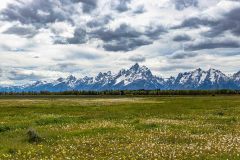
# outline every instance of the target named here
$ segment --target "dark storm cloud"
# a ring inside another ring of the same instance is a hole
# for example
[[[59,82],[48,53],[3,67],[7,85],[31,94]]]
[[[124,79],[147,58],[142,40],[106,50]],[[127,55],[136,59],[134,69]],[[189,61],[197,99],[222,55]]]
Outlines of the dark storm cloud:
[[[49,23],[59,22],[66,21],[73,23],[73,21],[71,17],[75,11],[71,6],[75,3],[80,3],[82,4],[83,12],[84,12],[88,13],[97,8],[97,0],[33,0],[29,2],[24,2],[23,0],[19,0],[18,3],[9,4],[5,9],[1,11],[2,20],[9,21],[18,21],[22,23],[23,24],[31,24],[36,26],[37,27],[42,27]]]
[[[143,40],[139,37],[142,35],[141,32],[137,31],[133,28],[125,24],[121,24],[119,27],[114,30],[110,30],[107,28],[100,28],[100,29],[93,32],[92,35],[94,37],[100,39],[104,42],[103,47],[105,50],[110,51],[129,51],[134,49],[140,46],[150,44],[151,42],[144,40]]]
[[[83,44],[87,42],[88,41],[87,34],[86,30],[82,28],[76,28],[74,32],[74,33],[73,37],[69,38],[65,38],[60,36],[56,36],[52,37],[54,42],[54,44]]]
[[[128,39],[129,38],[136,38],[140,37],[141,33],[137,31],[133,28],[125,24],[121,24],[119,27],[114,30],[111,30],[107,28],[100,28],[100,29],[95,31],[92,33],[94,37],[98,38],[104,41],[105,42],[109,42],[115,40],[117,41],[122,39],[124,38]]]
[[[119,27],[114,30],[111,30],[107,28],[101,28],[91,33],[92,38],[97,38],[102,40],[104,42],[103,47],[105,50],[110,51],[130,51],[135,49],[141,46],[152,44],[154,40],[158,39],[161,34],[166,32],[163,27],[159,26],[159,27],[152,28],[154,27],[148,27],[147,26],[146,31],[142,32],[138,31],[134,28],[125,24],[121,24]]]
[[[92,39],[99,39],[103,41],[103,45],[102,46],[105,50],[110,51],[130,51],[142,46],[152,44],[153,42],[154,41],[159,39],[161,35],[167,32],[162,26],[151,27],[147,27],[146,26],[145,31],[141,32],[130,26],[126,24],[122,24],[117,27],[117,28],[113,30],[106,27],[101,27],[87,32],[86,30],[81,28],[77,28],[74,33],[74,37],[66,39],[61,37],[54,37],[55,39],[54,40],[55,44],[82,44]],[[108,21],[109,18],[105,18],[107,19],[102,19]],[[98,23],[99,21],[95,22],[92,23]],[[89,24],[87,25],[91,25],[93,24]]]
[[[74,1],[81,2],[83,6],[83,12],[88,13],[89,13],[97,8],[97,6],[98,0],[76,0]]]
[[[7,30],[2,33],[7,34],[12,34],[21,36],[30,38],[31,37],[35,36],[38,32],[34,27],[25,27],[14,25],[16,26],[13,26],[7,29]]]
[[[152,41],[145,40],[141,39],[119,39],[121,40],[110,42],[112,43],[105,43],[103,46],[104,49],[108,51],[115,51],[115,52],[119,51],[123,51],[128,52],[126,51],[131,51],[141,46],[152,44]]]
[[[230,10],[221,17],[223,18],[213,20],[211,19],[194,17],[184,20],[181,24],[181,25],[173,27],[173,29],[188,28],[198,28],[201,26],[205,26],[210,27],[210,30],[201,34],[204,36],[209,37],[215,37],[220,35],[228,31],[237,36],[239,36],[240,34],[240,8],[236,8],[232,10]]]
[[[38,75],[37,75],[33,73],[27,74],[23,73],[19,71],[10,71],[8,77],[8,79],[13,80],[38,80],[46,77]]]
[[[113,8],[115,9],[119,12],[123,12],[128,11],[129,7],[128,9],[128,4],[132,1],[130,0],[118,0],[116,6]]]
[[[86,42],[87,40],[87,34],[86,30],[85,30],[81,28],[76,28],[78,29],[75,29],[74,33],[74,37],[72,38],[67,39],[67,42],[71,44],[82,44]]]
[[[144,56],[140,55],[134,55],[130,57],[129,60],[133,62],[145,62],[146,60],[146,58]]]
[[[184,10],[185,8],[192,7],[198,7],[198,0],[174,0],[175,6],[176,9],[179,10]]]
[[[91,28],[94,28],[101,27],[107,24],[112,20],[113,20],[112,16],[110,15],[106,15],[106,16],[99,18],[95,18],[87,23],[87,26]]]
[[[203,35],[210,37],[214,37],[222,34],[227,31],[229,31],[233,34],[237,36],[240,36],[240,8],[237,8],[232,10],[223,16],[225,17],[221,19],[219,19],[218,23],[215,24],[217,25],[212,25],[210,31],[207,32]]]
[[[41,28],[47,29],[52,23],[59,22],[64,22],[69,23],[76,28],[75,29],[73,37],[69,38],[59,36],[59,35],[52,30],[53,35],[50,36],[53,40],[54,44],[82,44],[87,42],[92,39],[96,40],[100,40],[103,42],[102,46],[105,50],[110,51],[130,51],[144,45],[152,44],[156,40],[160,39],[160,35],[167,32],[162,26],[151,24],[151,27],[146,27],[144,32],[125,24],[122,24],[118,27],[116,29],[112,30],[107,27],[106,26],[115,18],[110,15],[106,15],[99,18],[95,18],[87,23],[81,27],[74,23],[73,15],[76,13],[80,14],[76,10],[76,6],[73,4],[79,5],[80,9],[83,7],[83,12],[88,13],[91,15],[93,10],[97,8],[98,4],[98,0],[35,0],[27,1],[19,0],[18,3],[9,4],[6,8],[1,11],[1,16],[3,20],[11,22],[20,22],[20,24],[12,27],[5,31],[5,34],[13,34],[18,35],[24,37],[30,38],[38,34],[37,30]],[[113,2],[113,9],[118,12],[123,12],[128,10],[131,0],[119,0]],[[145,11],[144,6],[139,6],[135,12],[135,14],[139,14]],[[32,26],[32,28],[24,27],[22,26]]]
[[[158,40],[160,38],[160,34],[161,35],[168,32],[163,26],[160,26],[158,25],[154,27],[153,26],[147,27],[146,28],[145,32],[142,34],[148,37],[152,40]]]
[[[190,41],[191,39],[191,37],[185,34],[181,35],[178,35],[173,38],[173,41],[179,42]]]
[[[185,46],[185,49],[191,51],[200,50],[207,49],[224,48],[240,48],[240,43],[238,42],[229,40],[223,41],[205,40],[207,41],[204,41],[199,43],[193,44],[189,44]]]
[[[201,26],[208,26],[210,27],[218,24],[219,23],[218,21],[214,21],[209,19],[205,19],[196,17],[192,17],[192,18],[187,19],[183,21],[180,25],[172,27],[172,29],[191,28],[189,29],[198,28]]]
[[[54,0],[55,1],[47,0],[34,0],[27,3],[28,2],[18,1],[21,3],[15,4],[9,4],[1,13],[3,20],[12,21],[18,21],[22,23],[23,24],[32,24],[38,27],[40,27],[48,23],[52,23],[58,21],[63,21],[70,20],[69,18],[71,14],[72,13],[64,11],[61,7],[62,7],[60,1]]]

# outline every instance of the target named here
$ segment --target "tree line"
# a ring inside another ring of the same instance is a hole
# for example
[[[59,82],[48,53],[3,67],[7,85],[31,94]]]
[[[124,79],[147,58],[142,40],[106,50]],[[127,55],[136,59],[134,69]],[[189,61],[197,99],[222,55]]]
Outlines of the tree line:
[[[235,95],[240,94],[240,90],[227,90],[222,89],[224,90],[116,90],[96,91],[80,91],[74,90],[70,91],[54,92],[45,91],[35,92],[0,92],[0,95],[157,95],[203,95]]]

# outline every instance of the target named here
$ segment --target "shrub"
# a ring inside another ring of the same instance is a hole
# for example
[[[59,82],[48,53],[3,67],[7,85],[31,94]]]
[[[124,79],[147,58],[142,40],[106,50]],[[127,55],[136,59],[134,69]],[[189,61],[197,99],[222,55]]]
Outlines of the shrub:
[[[28,141],[31,143],[38,143],[42,141],[42,139],[37,132],[33,129],[29,129],[27,133],[28,137]]]
[[[224,112],[221,111],[216,113],[218,114],[216,115],[220,116],[224,116]]]
[[[10,127],[6,126],[0,126],[0,133],[3,132],[9,131],[10,129]]]
[[[11,147],[8,151],[9,154],[16,154],[17,152],[17,150],[12,148]]]

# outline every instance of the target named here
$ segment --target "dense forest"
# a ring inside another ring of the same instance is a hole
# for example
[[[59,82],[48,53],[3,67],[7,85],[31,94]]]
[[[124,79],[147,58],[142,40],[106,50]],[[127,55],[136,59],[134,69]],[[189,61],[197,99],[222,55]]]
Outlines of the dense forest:
[[[7,95],[130,95],[128,96],[135,95],[180,95],[213,95],[211,96],[218,95],[235,95],[240,94],[240,90],[116,90],[96,91],[80,91],[72,90],[74,91],[55,92],[42,91],[40,92],[0,92],[1,97],[2,96]]]

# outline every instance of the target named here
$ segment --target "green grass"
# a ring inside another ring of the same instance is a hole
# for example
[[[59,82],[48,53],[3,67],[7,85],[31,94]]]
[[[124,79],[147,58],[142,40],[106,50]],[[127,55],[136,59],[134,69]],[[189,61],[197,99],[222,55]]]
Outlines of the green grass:
[[[240,159],[240,96],[186,96],[164,97],[114,97],[108,96],[104,97],[72,96],[54,96],[48,97],[20,96],[18,97],[0,97],[0,159],[57,159],[55,160],[64,159],[214,159]],[[29,143],[27,132],[31,127],[38,133],[42,140],[37,143]]]

